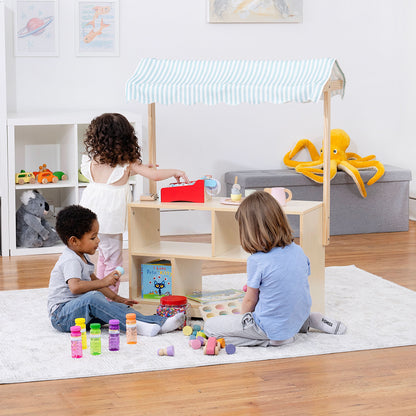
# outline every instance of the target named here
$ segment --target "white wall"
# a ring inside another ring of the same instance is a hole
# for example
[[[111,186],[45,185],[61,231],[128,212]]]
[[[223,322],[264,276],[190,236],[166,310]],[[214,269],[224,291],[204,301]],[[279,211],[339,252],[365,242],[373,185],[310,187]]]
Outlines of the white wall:
[[[141,57],[195,58],[288,59],[294,58],[336,57],[346,76],[346,92],[343,101],[338,97],[332,100],[332,126],[346,130],[352,139],[350,150],[362,155],[375,154],[381,162],[411,169],[413,174],[411,193],[416,196],[416,147],[413,109],[416,96],[416,57],[415,53],[416,27],[414,20],[416,5],[414,0],[395,2],[384,0],[304,0],[302,24],[208,24],[206,20],[206,0],[120,0],[120,57],[75,57],[74,38],[75,0],[59,0],[60,57],[14,57],[12,38],[12,0],[7,0],[7,31],[8,108],[9,112],[104,107],[108,110],[125,105],[142,113],[146,123],[146,106],[125,103],[124,84],[134,70]],[[320,145],[323,129],[323,104],[290,104],[286,105],[196,106],[157,106],[157,132],[158,162],[161,167],[182,167],[193,179],[209,173],[222,180],[226,171],[237,169],[274,168],[283,167],[282,157],[297,140],[305,137]]]

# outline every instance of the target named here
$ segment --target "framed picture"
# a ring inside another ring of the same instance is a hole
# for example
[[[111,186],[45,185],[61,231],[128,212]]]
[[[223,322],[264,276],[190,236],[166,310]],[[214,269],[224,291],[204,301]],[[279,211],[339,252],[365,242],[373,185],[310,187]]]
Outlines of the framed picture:
[[[53,0],[33,1],[35,0],[16,0],[15,5],[14,46],[15,52],[15,56],[58,56],[58,17],[57,2]]]
[[[302,22],[303,8],[303,0],[208,0],[208,23],[298,23]]]
[[[104,1],[102,2],[78,0],[76,4],[76,26],[75,30],[76,36],[76,54],[79,56],[119,56],[119,1]]]

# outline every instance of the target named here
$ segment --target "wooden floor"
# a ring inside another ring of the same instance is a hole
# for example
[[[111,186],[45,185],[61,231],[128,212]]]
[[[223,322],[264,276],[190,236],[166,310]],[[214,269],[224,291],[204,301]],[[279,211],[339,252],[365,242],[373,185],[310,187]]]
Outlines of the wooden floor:
[[[0,415],[124,415],[277,415],[416,415],[416,346],[356,352],[235,364],[112,376],[5,385],[0,385]],[[326,250],[326,266],[351,264],[416,291],[416,222],[410,222],[409,232],[363,235],[334,236]],[[42,256],[0,257],[0,290],[39,288],[47,286],[51,269],[57,258],[56,254]],[[204,265],[204,274],[241,272],[236,266],[209,263]]]

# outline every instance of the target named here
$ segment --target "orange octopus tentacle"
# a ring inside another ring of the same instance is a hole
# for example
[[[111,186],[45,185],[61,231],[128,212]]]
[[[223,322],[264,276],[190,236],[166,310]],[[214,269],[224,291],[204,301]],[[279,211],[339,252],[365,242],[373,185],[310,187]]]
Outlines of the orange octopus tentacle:
[[[384,165],[381,162],[377,161],[367,161],[362,160],[358,161],[349,161],[351,165],[357,168],[358,169],[375,169],[376,173],[371,177],[367,183],[367,185],[371,186],[373,184],[383,176],[385,171]]]
[[[316,162],[305,162],[296,167],[296,171],[319,183],[323,183],[323,164],[319,160],[319,164]],[[330,180],[336,175],[337,171],[337,163],[335,160],[330,160]]]
[[[283,160],[286,166],[290,168],[296,168],[299,164],[304,162],[292,160],[299,152],[305,148],[308,150],[312,161],[317,161],[320,159],[320,155],[313,143],[307,139],[302,139],[296,143],[295,147],[285,155]]]
[[[352,165],[351,161],[341,161],[338,165],[339,169],[343,170],[345,172],[353,179],[359,190],[362,196],[362,197],[366,198],[367,195],[365,187],[363,181],[357,168]]]
[[[355,153],[351,152],[346,152],[345,154],[347,159],[351,160],[352,159],[363,161],[367,161],[375,159],[376,156],[374,155],[370,155],[365,157],[361,157],[361,156]]]

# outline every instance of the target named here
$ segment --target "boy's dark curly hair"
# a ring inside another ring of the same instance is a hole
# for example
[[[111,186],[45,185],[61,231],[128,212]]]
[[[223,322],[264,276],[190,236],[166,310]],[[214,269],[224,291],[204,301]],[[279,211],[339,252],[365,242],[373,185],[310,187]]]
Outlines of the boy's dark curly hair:
[[[59,236],[65,245],[68,245],[68,241],[72,235],[80,239],[81,239],[84,234],[92,230],[93,220],[97,220],[97,215],[87,208],[77,205],[71,205],[62,209],[57,215],[56,230]]]
[[[133,127],[123,115],[116,113],[106,113],[93,119],[86,131],[84,141],[86,150],[90,158],[101,164],[107,164],[113,167],[128,163],[141,162],[141,150]]]

